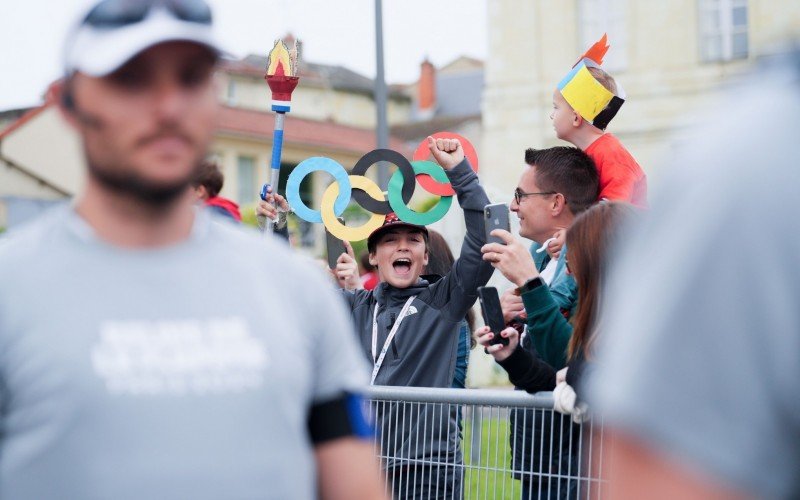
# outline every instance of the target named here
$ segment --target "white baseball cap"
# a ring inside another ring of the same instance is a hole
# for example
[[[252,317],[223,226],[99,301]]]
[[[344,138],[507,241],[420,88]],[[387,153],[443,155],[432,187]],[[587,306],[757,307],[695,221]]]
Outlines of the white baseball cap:
[[[82,19],[69,33],[66,40],[64,58],[66,75],[79,71],[97,77],[108,75],[148,48],[168,41],[184,41],[193,42],[207,47],[218,55],[224,54],[213,34],[211,9],[203,0],[102,0],[93,5]]]

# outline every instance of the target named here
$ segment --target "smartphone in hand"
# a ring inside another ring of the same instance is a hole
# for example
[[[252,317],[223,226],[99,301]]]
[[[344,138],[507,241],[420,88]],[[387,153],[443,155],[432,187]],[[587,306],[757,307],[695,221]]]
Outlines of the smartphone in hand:
[[[347,251],[343,241],[332,234],[326,229],[326,238],[327,258],[329,269],[335,269],[337,264],[338,258]],[[344,224],[344,219],[340,217],[338,219],[340,223]]]
[[[484,322],[488,326],[494,334],[491,344],[498,344],[509,345],[508,338],[501,337],[500,332],[505,328],[505,324],[499,298],[499,295],[495,287],[479,287],[477,290]]]
[[[490,234],[494,229],[502,229],[510,232],[509,207],[503,203],[497,204],[489,204],[484,207],[484,214],[485,232],[487,243],[496,243],[505,244],[505,242],[498,237]]]

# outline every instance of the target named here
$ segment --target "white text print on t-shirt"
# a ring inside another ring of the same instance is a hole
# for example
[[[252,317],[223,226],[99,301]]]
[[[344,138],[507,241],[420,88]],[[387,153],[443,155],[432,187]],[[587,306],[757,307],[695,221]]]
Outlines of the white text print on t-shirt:
[[[110,393],[120,395],[200,395],[227,394],[255,390],[263,386],[265,371],[270,361],[264,341],[252,335],[246,321],[237,317],[200,320],[118,321],[105,322],[101,326],[98,340],[92,349],[91,358],[95,373],[103,379]]]

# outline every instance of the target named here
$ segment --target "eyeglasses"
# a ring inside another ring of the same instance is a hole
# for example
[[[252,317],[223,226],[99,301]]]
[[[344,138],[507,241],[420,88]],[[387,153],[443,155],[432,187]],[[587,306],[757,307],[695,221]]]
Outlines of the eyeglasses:
[[[524,197],[536,195],[552,195],[557,193],[552,191],[550,192],[533,192],[527,193],[522,191],[517,187],[514,192],[514,200],[518,205]]]
[[[116,28],[142,22],[154,6],[162,6],[176,18],[184,21],[202,24],[212,24],[212,15],[210,7],[202,0],[105,0],[94,7],[82,22],[94,27],[109,28]]]

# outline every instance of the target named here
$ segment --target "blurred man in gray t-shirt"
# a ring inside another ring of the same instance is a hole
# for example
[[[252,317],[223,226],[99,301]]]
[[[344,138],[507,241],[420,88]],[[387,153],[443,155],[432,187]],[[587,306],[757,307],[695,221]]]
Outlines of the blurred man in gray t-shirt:
[[[60,97],[63,114],[79,133],[88,165],[87,186],[72,206],[57,210],[0,241],[0,495],[3,499],[250,498],[380,498],[383,492],[357,393],[369,381],[346,314],[324,278],[282,245],[213,220],[207,213],[195,209],[191,183],[211,141],[218,106],[212,78],[219,52],[211,36],[210,10],[202,1],[142,2],[108,0],[98,3],[71,33],[66,45],[66,74]]]
[[[591,396],[613,437],[604,442],[612,498],[630,499],[759,498],[800,498],[800,219],[797,206],[800,171],[797,122],[800,115],[800,53],[760,66],[757,80],[729,95],[728,106],[706,127],[696,132],[694,144],[669,163],[675,170],[667,173],[653,202],[649,221],[623,254],[609,302],[596,376],[590,382]]]

